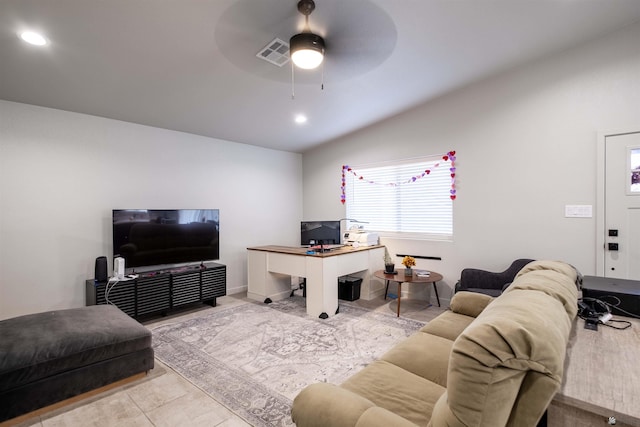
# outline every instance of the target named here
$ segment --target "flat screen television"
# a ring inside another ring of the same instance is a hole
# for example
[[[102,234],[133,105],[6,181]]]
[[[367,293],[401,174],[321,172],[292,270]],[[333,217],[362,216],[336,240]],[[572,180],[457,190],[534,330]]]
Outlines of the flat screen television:
[[[132,209],[114,209],[112,214],[113,222],[113,251],[114,257],[123,257],[125,261],[125,266],[128,270],[138,267],[150,267],[171,266],[215,260],[219,260],[219,209],[184,209],[162,210]]]
[[[303,221],[301,224],[301,245],[305,246],[321,244],[321,245],[330,244],[340,244],[341,239],[340,232],[340,221]]]

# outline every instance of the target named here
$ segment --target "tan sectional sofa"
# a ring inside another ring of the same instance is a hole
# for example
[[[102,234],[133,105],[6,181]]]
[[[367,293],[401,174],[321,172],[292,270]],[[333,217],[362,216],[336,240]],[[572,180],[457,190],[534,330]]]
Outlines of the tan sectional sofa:
[[[298,427],[359,426],[484,426],[488,427],[511,426],[536,426],[561,384],[565,354],[572,322],[576,315],[578,294],[577,271],[566,263],[551,261],[535,261],[524,267],[506,291],[497,298],[470,292],[459,292],[452,298],[450,309],[425,325],[421,330],[397,345],[385,354],[340,385],[321,383],[308,386],[294,399],[292,417]]]

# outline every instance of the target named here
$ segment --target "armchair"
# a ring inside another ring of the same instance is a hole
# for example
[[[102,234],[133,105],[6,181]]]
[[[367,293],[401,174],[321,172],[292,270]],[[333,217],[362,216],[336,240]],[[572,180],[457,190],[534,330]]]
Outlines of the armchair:
[[[526,265],[533,261],[532,259],[516,259],[505,271],[499,272],[493,272],[471,268],[466,268],[462,270],[460,280],[456,283],[454,292],[464,291],[477,292],[495,297],[500,295],[503,291],[514,279],[517,273]]]

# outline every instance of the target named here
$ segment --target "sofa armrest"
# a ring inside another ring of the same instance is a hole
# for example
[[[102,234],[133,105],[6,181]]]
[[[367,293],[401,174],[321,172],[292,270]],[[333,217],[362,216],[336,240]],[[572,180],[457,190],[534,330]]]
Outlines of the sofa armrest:
[[[451,310],[456,313],[462,314],[473,317],[477,317],[494,298],[488,295],[474,292],[462,291],[456,293],[452,299],[450,305]]]

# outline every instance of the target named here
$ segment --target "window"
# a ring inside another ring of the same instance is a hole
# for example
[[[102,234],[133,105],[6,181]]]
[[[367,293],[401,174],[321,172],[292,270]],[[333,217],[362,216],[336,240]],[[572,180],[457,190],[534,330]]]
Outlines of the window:
[[[367,230],[378,232],[381,236],[424,239],[453,240],[453,201],[455,189],[452,174],[456,174],[453,164],[438,157],[414,159],[369,167],[353,167],[350,173],[345,173],[346,217],[368,222]]]

